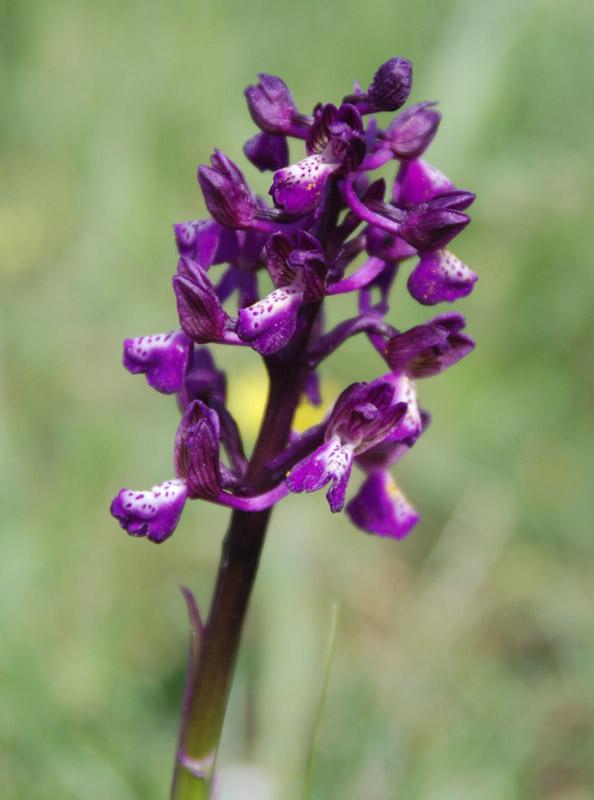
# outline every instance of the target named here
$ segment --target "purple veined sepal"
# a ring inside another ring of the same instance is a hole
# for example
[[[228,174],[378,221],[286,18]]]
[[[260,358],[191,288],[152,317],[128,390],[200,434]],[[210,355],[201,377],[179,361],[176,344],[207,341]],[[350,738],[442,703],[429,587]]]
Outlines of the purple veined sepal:
[[[213,342],[222,342],[236,344],[241,343],[233,331],[234,323],[224,310],[205,270],[197,263],[183,256],[178,263],[178,273],[173,278],[173,284],[181,327],[187,336],[199,345]]]
[[[324,436],[324,443],[293,466],[288,472],[285,480],[290,492],[315,491],[332,482],[331,486],[326,495],[332,512],[338,512],[343,508],[347,483],[355,456],[385,439],[396,429],[408,409],[405,403],[393,403],[394,389],[392,384],[381,378],[368,384],[364,383],[353,384],[340,395],[330,415]]]
[[[203,193],[206,205],[213,218],[220,224],[226,227],[236,229],[250,229],[257,212],[257,205],[256,198],[246,181],[244,176],[235,163],[216,148],[211,158],[212,167],[203,165],[198,168],[198,181]]]
[[[359,85],[355,82],[355,91],[343,99],[343,103],[348,103],[354,105],[361,115],[386,111],[394,111],[400,108],[407,100],[412,86],[412,64],[407,58],[394,57],[380,66],[376,72],[372,82],[366,92],[362,91]]]
[[[443,371],[459,361],[474,349],[475,341],[461,332],[466,324],[464,316],[457,312],[447,312],[433,318],[426,323],[394,336],[385,344],[385,358],[393,371],[403,370],[413,378],[430,377]]]
[[[175,439],[174,452],[174,465],[176,477],[186,481],[188,497],[210,499],[217,497],[223,491],[223,481],[219,456],[220,446],[220,423],[218,413],[200,400],[195,400],[190,403],[179,424]]]
[[[307,157],[296,163],[275,172],[270,192],[276,204],[293,216],[301,217],[315,210],[320,203],[328,180],[331,175],[343,175],[354,171],[362,163],[365,153],[365,143],[361,118],[354,106],[346,104],[337,109],[333,104],[317,107],[315,114],[315,121],[308,134],[306,145]]]
[[[180,390],[183,384],[186,371],[193,345],[189,337],[181,330],[166,333],[126,339],[123,346],[123,364],[126,369],[133,374],[144,373],[150,386],[162,393],[171,394]]]
[[[243,487],[247,463],[239,430],[234,419],[216,392],[203,395],[204,400],[194,399],[187,405],[177,430],[174,449],[174,464],[176,477],[185,479],[188,487],[188,496],[193,499],[198,498],[212,500],[220,495],[224,489]],[[220,447],[222,443],[232,468],[227,467],[220,459]]]
[[[251,117],[261,130],[269,134],[282,134],[300,138],[306,138],[309,127],[313,124],[313,118],[299,113],[294,100],[287,86],[282,79],[272,75],[263,73],[258,75],[260,82],[256,85],[250,85],[244,91]]]
[[[299,233],[297,247],[289,236],[279,233],[273,235],[267,244],[268,265],[269,271],[277,288],[264,298],[249,306],[238,310],[237,336],[264,356],[278,352],[288,344],[296,329],[298,313],[302,302],[319,302],[326,292],[327,265],[319,243],[311,234]]]
[[[289,164],[289,153],[287,141],[285,136],[261,132],[250,139],[244,144],[243,151],[247,159],[262,172],[267,171],[276,171],[285,167]]]
[[[379,469],[372,472],[366,479],[355,496],[347,504],[346,511],[353,523],[358,527],[369,533],[384,537],[400,539],[406,536],[421,518],[397,485],[388,471],[383,469]]]
[[[423,251],[442,249],[465,228],[470,221],[470,217],[462,211],[474,200],[474,195],[460,190],[456,190],[446,194],[440,195],[410,210],[407,214],[399,234],[405,241],[418,250]]]
[[[155,543],[160,543],[169,537],[175,529],[178,523],[187,497],[186,484],[184,480],[175,479],[159,484],[146,491],[135,491],[128,489],[122,489],[114,499],[110,508],[110,512],[118,521],[121,527],[127,531],[129,535],[137,537],[144,537]]]
[[[412,297],[424,305],[433,305],[443,302],[454,302],[470,294],[478,277],[472,270],[452,253],[444,248],[420,253],[420,260],[411,273],[407,283],[407,287]]]

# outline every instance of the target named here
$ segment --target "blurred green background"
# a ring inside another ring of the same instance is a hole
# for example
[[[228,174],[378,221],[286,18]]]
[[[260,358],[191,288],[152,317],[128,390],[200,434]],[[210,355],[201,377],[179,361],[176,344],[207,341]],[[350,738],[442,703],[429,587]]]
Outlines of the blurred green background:
[[[0,563],[0,796],[6,800],[156,800],[167,797],[187,648],[187,626],[179,583],[193,587],[203,608],[209,600],[227,514],[206,504],[190,504],[174,537],[160,548],[127,537],[107,513],[110,500],[121,486],[147,487],[172,476],[172,443],[178,417],[175,405],[120,368],[122,339],[165,330],[177,325],[170,279],[177,263],[170,224],[205,215],[194,172],[216,145],[242,165],[241,144],[255,132],[241,93],[260,70],[283,76],[305,112],[318,100],[338,102],[357,79],[366,87],[379,63],[398,54],[416,65],[411,101],[439,100],[444,120],[427,157],[462,187],[477,191],[472,224],[456,243],[456,253],[481,276],[474,293],[459,304],[478,343],[476,353],[451,371],[420,386],[421,403],[433,413],[432,427],[394,473],[424,518],[403,543],[370,538],[329,512],[323,494],[287,498],[275,512],[248,623],[224,737],[222,799],[299,799],[322,680],[332,601],[341,604],[338,638],[311,797],[315,800],[585,800],[594,796],[593,361],[594,61],[592,57],[593,6],[587,2],[457,0],[281,2],[117,0],[4,2],[0,77],[2,162],[0,190],[2,555]],[[328,362],[323,379],[335,388],[381,373],[362,337]],[[225,352],[235,409],[261,380],[258,361]],[[432,316],[412,301],[399,283],[390,322],[401,328]],[[247,164],[246,176],[263,193],[266,180]],[[247,426],[258,412],[251,402],[239,412]]]

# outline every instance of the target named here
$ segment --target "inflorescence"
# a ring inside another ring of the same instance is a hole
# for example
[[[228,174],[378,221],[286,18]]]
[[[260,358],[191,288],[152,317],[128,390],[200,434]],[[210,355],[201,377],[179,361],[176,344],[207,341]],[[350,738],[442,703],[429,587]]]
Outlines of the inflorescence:
[[[423,306],[455,301],[470,294],[477,276],[446,248],[471,220],[465,212],[475,195],[455,188],[450,179],[422,159],[442,119],[434,103],[422,102],[399,112],[385,129],[369,114],[397,111],[406,101],[411,90],[412,64],[404,58],[394,58],[380,67],[366,92],[356,85],[340,106],[318,103],[310,116],[300,113],[284,81],[267,73],[245,91],[250,114],[260,130],[243,148],[246,158],[261,171],[272,171],[272,206],[253,193],[237,165],[216,149],[209,165],[198,168],[198,180],[211,218],[174,225],[179,260],[173,282],[180,328],[171,332],[125,340],[123,364],[132,373],[144,373],[149,384],[162,393],[176,394],[182,414],[174,445],[174,478],[145,491],[120,490],[110,510],[129,534],[160,543],[173,533],[187,499],[199,498],[245,511],[264,511],[290,492],[314,491],[331,484],[326,496],[333,513],[342,510],[353,463],[367,475],[361,487],[345,507],[350,518],[361,529],[381,536],[404,537],[420,518],[387,471],[413,446],[430,419],[417,403],[416,380],[438,374],[472,351],[475,342],[463,333],[465,318],[458,312],[445,312],[402,333],[385,321],[391,289],[404,261],[415,260],[407,281],[408,293]],[[340,394],[324,422],[301,433],[293,432],[281,452],[273,454],[257,487],[252,484],[238,426],[226,406],[226,380],[206,345],[217,344],[254,348],[277,373],[295,357],[294,341],[305,336],[307,341],[300,351],[300,393],[316,404],[320,401],[316,367],[350,337],[363,331],[386,364],[385,373],[373,381],[351,384]],[[356,315],[325,332],[321,309],[327,297],[354,292],[358,306]],[[371,180],[369,173],[395,159],[396,176],[388,190],[384,179]],[[306,157],[290,165],[287,137],[304,141]],[[263,298],[259,291],[259,275],[267,272],[276,288]],[[237,310],[232,316],[229,307],[234,298]]]

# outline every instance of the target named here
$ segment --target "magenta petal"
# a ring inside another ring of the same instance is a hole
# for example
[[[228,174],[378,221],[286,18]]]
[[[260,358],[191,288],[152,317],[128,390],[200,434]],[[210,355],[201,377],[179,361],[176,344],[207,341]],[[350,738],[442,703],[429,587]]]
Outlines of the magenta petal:
[[[295,330],[297,316],[303,296],[303,288],[296,283],[275,290],[263,299],[252,305],[238,311],[237,334],[242,341],[247,342],[258,352],[264,355],[268,355],[277,352],[285,347],[288,343]]]
[[[468,295],[472,290],[477,279],[477,275],[467,266],[449,251],[445,249],[441,249],[420,254],[420,261],[410,275],[407,285],[409,292],[416,300],[425,305],[432,305],[442,302],[453,302]]]
[[[166,333],[124,340],[123,366],[132,374],[145,373],[147,382],[158,391],[167,394],[174,393],[182,387],[187,364],[192,343],[183,331],[179,330]]]
[[[178,523],[186,500],[186,483],[182,480],[171,480],[158,485],[147,491],[135,491],[123,488],[114,499],[110,509],[111,513],[131,536],[144,537],[156,543],[162,542],[172,534]]]
[[[397,486],[388,472],[384,470],[379,470],[370,475],[363,484],[357,494],[349,503],[346,510],[354,524],[366,531],[383,537],[402,538],[407,535],[418,521],[420,517]]]

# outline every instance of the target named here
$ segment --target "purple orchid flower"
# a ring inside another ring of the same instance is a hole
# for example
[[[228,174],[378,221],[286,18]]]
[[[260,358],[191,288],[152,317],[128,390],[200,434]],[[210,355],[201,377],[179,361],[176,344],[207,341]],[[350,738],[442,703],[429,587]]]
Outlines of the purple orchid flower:
[[[219,150],[198,171],[198,180],[210,217],[174,225],[179,260],[173,282],[180,330],[124,341],[124,365],[131,373],[145,373],[148,384],[163,393],[176,394],[181,415],[173,447],[174,478],[145,491],[121,490],[111,503],[111,512],[128,534],[161,543],[174,533],[187,500],[202,500],[233,509],[208,620],[204,623],[190,593],[185,590],[194,634],[171,798],[213,794],[213,767],[241,630],[272,506],[290,493],[313,492],[325,487],[331,512],[345,511],[354,525],[376,536],[400,539],[411,531],[420,517],[388,472],[416,443],[430,420],[418,403],[416,380],[440,374],[474,349],[461,314],[448,312],[401,332],[392,327],[387,316],[404,260],[418,259],[407,280],[409,295],[422,306],[456,301],[470,294],[477,276],[446,248],[471,220],[466,211],[475,198],[423,159],[442,119],[433,102],[422,102],[403,108],[412,88],[412,64],[405,58],[393,58],[380,65],[366,91],[357,82],[339,106],[320,102],[309,116],[301,113],[285,82],[267,73],[245,91],[249,112],[260,131],[244,144],[244,155],[259,171],[273,173],[269,194],[274,202],[255,196],[239,166]],[[219,345],[249,347],[262,356],[270,384],[262,425],[249,459],[245,452],[239,427],[227,407],[226,376],[217,368],[211,350]],[[325,420],[298,434],[292,423],[300,401],[322,402],[318,367],[350,338],[363,333],[391,370],[370,383],[353,383],[339,395]],[[327,327],[336,314],[325,312],[335,295],[355,292],[355,310]],[[347,504],[346,491],[353,464],[364,472],[364,481]],[[288,137],[306,149],[301,160],[289,164]],[[370,115],[403,109],[383,127]],[[378,179],[370,173],[381,166],[385,177]]]
[[[306,143],[307,157],[297,163],[275,173],[270,193],[276,204],[295,217],[301,217],[311,212],[320,204],[328,178],[332,175],[343,175],[354,171],[362,161],[365,154],[365,144],[361,116],[355,107],[349,104],[342,105],[339,109],[330,104],[316,108],[314,123],[309,131]]]
[[[299,238],[300,249],[296,247],[291,237],[279,233],[272,236],[267,247],[268,268],[276,287],[274,291],[259,301],[238,311],[237,334],[242,341],[250,343],[255,350],[264,355],[276,353],[287,345],[296,330],[298,313],[302,302],[318,302],[325,296],[327,266],[320,244],[311,235],[303,233]]]
[[[346,488],[355,456],[385,439],[399,424],[407,409],[406,403],[393,403],[394,388],[389,382],[379,379],[369,384],[363,383],[350,385],[339,397],[328,421],[322,445],[295,465],[287,474],[286,482],[290,492],[316,491],[332,480],[332,485],[326,495],[332,512],[340,511],[344,504]]]

